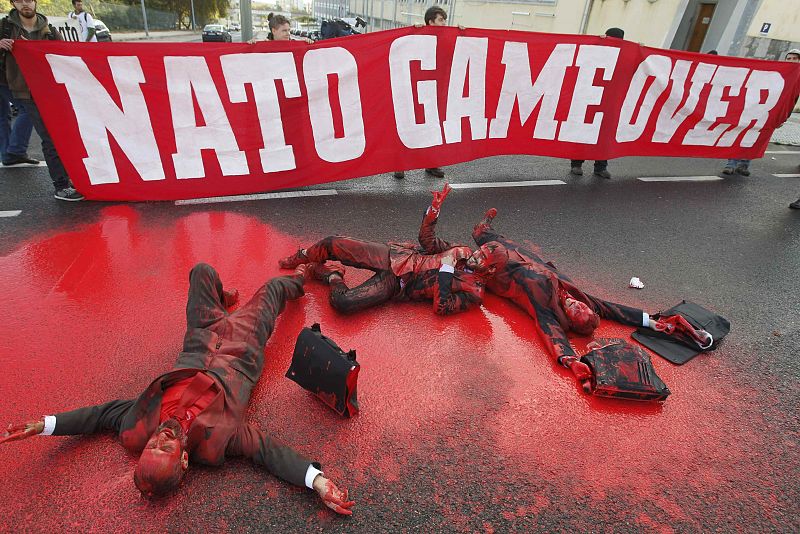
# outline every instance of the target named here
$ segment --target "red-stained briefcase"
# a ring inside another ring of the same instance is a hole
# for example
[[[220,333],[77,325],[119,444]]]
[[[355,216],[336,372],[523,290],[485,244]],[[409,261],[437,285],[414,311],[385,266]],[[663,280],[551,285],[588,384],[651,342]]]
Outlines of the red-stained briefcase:
[[[643,349],[616,338],[595,340],[596,347],[581,358],[582,362],[588,365],[592,371],[591,387],[594,395],[635,400],[645,400],[664,401],[671,392],[656,373],[649,356]]]
[[[355,349],[345,353],[335,342],[321,334],[320,325],[316,323],[310,327],[303,328],[298,336],[290,367],[285,376],[294,381],[307,390],[314,394],[323,402],[339,414],[351,417],[357,414],[359,410],[357,399],[357,382],[360,366],[356,360]]]

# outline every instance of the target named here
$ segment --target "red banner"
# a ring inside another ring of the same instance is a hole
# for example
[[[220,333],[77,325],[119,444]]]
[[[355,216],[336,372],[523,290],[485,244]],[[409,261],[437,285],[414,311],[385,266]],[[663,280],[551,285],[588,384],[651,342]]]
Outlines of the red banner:
[[[619,39],[508,31],[427,27],[398,29],[307,44],[296,42],[264,42],[256,44],[92,43],[17,41],[13,50],[75,187],[91,200],[165,200],[251,193],[308,185],[398,170],[442,166],[498,154],[530,154],[579,159],[610,159],[632,155],[754,159],[762,156],[772,131],[785,120],[800,91],[800,65],[649,48]]]

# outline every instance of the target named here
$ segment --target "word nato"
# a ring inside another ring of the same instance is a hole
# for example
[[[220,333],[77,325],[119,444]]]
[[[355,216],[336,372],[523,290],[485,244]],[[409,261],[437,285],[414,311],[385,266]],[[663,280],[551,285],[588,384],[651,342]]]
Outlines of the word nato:
[[[411,35],[398,38],[391,44],[389,58],[391,90],[398,137],[408,149],[425,148],[462,141],[462,118],[469,120],[471,140],[506,138],[514,106],[518,106],[520,121],[527,124],[537,106],[532,138],[596,144],[604,113],[594,112],[592,122],[586,122],[587,108],[602,103],[603,87],[593,85],[598,72],[605,81],[613,76],[620,49],[613,46],[556,44],[534,81],[527,43],[505,42],[502,57],[505,72],[492,119],[487,118],[485,92],[488,38],[458,37],[452,57],[444,118],[440,123],[436,80],[412,81],[411,64],[418,61],[421,70],[436,70],[436,35]],[[740,146],[752,147],[785,85],[780,73],[681,60],[651,54],[638,66],[621,107],[616,132],[617,142],[638,141],[648,124],[656,120],[650,142],[667,143],[690,114],[694,113],[705,85],[712,86],[699,122],[684,135],[682,145],[731,146],[741,135]],[[87,155],[84,162],[92,185],[119,182],[109,140],[110,133],[144,181],[166,179],[147,105],[139,85],[146,82],[138,56],[107,57],[110,71],[119,96],[120,108],[80,57],[47,54],[55,80],[67,88],[76,116],[93,116],[93,121],[77,121]],[[250,174],[245,152],[240,149],[205,57],[164,57],[166,83],[175,141],[174,170],[178,180],[204,177],[201,150],[214,150],[223,175],[232,176]],[[356,159],[364,153],[366,143],[356,60],[344,47],[307,49],[301,62],[315,151],[324,162],[340,162]],[[296,169],[294,147],[286,144],[276,83],[282,83],[286,100],[302,96],[293,52],[224,54],[219,59],[230,103],[248,103],[245,85],[250,85],[263,140],[259,154],[263,173]],[[554,119],[568,67],[578,70],[566,121]],[[338,94],[343,134],[336,138],[328,87],[330,74],[338,77]],[[737,96],[744,88],[744,104],[737,124],[718,123],[729,111],[722,94]],[[671,84],[670,92],[657,111],[654,105]],[[206,124],[196,124],[195,100]],[[422,123],[415,118],[415,104],[424,110]]]

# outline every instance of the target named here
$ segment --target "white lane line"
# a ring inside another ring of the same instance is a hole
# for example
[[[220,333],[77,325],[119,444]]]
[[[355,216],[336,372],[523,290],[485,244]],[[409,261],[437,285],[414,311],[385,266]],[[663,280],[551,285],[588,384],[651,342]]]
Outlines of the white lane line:
[[[718,181],[724,178],[717,176],[673,176],[671,177],[639,177],[638,180],[645,182],[678,182],[687,181],[691,182],[712,181]]]
[[[26,168],[37,167],[41,167],[46,166],[46,162],[45,161],[41,161],[37,164],[29,164],[25,163],[16,165],[8,166],[4,165],[0,166],[0,168],[5,169]]]
[[[454,189],[487,188],[517,187],[540,186],[562,185],[566,185],[566,182],[559,180],[541,180],[539,181],[526,181],[504,182],[485,182],[463,183],[455,183],[449,185]]]
[[[0,217],[13,217],[17,216],[21,214],[21,210],[9,210],[7,211],[0,211]]]
[[[773,176],[780,178],[800,178],[800,174],[796,173],[790,173],[788,174],[773,174]]]
[[[796,150],[768,150],[764,152],[767,154],[800,154],[800,151]]]
[[[305,197],[324,196],[337,195],[337,191],[332,189],[320,190],[298,191],[269,193],[249,195],[227,196],[180,200],[175,201],[175,205],[182,205],[205,204],[228,202],[236,202],[256,200],[277,199],[284,198]]]

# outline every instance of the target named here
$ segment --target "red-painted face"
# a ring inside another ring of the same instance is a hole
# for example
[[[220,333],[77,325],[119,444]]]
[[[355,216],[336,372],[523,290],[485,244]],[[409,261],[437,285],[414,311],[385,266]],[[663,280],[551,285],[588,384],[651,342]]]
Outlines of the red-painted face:
[[[570,322],[570,329],[578,334],[587,336],[592,334],[599,324],[600,320],[598,315],[586,304],[573,298],[567,292],[562,292],[560,296],[562,308]]]
[[[161,424],[145,446],[140,457],[134,476],[135,484],[145,496],[161,495],[172,491],[180,484],[183,474],[188,467],[188,454],[185,450],[186,436],[179,423],[173,419],[169,419]]]
[[[467,267],[478,274],[490,275],[494,275],[496,271],[505,267],[508,260],[508,251],[503,245],[495,241],[491,241],[483,245],[472,254],[467,260]]]

